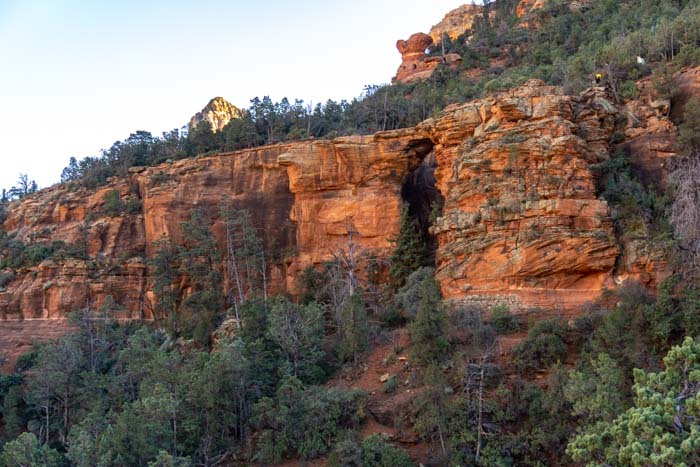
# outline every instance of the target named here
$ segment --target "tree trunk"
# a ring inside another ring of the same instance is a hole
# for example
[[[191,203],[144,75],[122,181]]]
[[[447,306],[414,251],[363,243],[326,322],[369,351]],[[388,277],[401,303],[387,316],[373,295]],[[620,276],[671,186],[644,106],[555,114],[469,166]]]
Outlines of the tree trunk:
[[[48,444],[49,438],[50,428],[50,424],[49,419],[50,421],[49,414],[49,405],[48,401],[45,410],[46,430],[44,444]]]
[[[477,438],[477,447],[476,451],[475,460],[477,462],[479,461],[482,442],[482,438],[483,406],[483,396],[484,374],[485,363],[482,359],[482,362],[480,372],[479,390],[478,403],[478,416],[477,431],[478,429]]]

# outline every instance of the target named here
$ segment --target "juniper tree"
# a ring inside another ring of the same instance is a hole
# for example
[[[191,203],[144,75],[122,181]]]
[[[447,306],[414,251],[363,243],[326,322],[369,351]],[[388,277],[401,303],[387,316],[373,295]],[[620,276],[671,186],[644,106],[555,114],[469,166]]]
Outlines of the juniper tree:
[[[357,365],[359,355],[367,348],[368,342],[368,322],[366,309],[361,297],[357,294],[353,294],[345,303],[341,311],[342,320],[344,324],[338,350],[339,357],[343,360],[352,360]]]
[[[634,370],[634,406],[611,421],[600,421],[591,429],[579,434],[568,444],[567,453],[577,462],[586,462],[590,465],[604,464],[611,465],[698,465],[700,460],[700,345],[688,336],[682,344],[672,348],[664,359],[664,370],[657,373],[648,373],[639,369]]]
[[[153,244],[157,249],[155,255],[149,260],[149,264],[152,268],[153,286],[157,299],[156,307],[154,317],[156,320],[168,317],[173,317],[177,311],[178,295],[175,282],[178,275],[177,253],[171,243],[166,237]]]

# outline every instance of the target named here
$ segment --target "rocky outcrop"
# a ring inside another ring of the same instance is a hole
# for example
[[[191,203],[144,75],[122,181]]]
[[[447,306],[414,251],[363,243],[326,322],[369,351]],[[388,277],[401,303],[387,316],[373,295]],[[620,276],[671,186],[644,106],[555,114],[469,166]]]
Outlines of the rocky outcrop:
[[[425,63],[426,55],[426,50],[433,44],[433,40],[429,35],[421,33],[415,33],[407,40],[399,40],[396,44],[397,50],[402,54],[402,62],[393,80],[406,83],[429,78],[434,69],[437,65],[430,67]]]
[[[516,15],[519,19],[520,26],[525,28],[536,29],[540,26],[539,18],[537,16],[537,12],[545,6],[547,0],[521,0],[516,7]]]
[[[219,212],[224,201],[234,209],[246,209],[261,232],[268,250],[270,287],[273,292],[297,292],[298,274],[306,267],[327,261],[337,249],[347,245],[347,233],[352,231],[359,246],[384,254],[397,232],[401,207],[401,184],[407,173],[420,162],[426,151],[412,129],[363,137],[338,138],[332,141],[312,141],[284,144],[173,162],[150,168],[133,170],[127,179],[114,179],[106,186],[92,192],[85,190],[71,191],[68,186],[59,186],[39,192],[13,204],[3,228],[25,243],[60,241],[70,245],[86,245],[89,259],[55,258],[19,272],[0,294],[0,314],[8,320],[63,318],[69,312],[88,306],[99,308],[110,297],[119,304],[121,318],[154,318],[155,297],[152,291],[147,259],[154,254],[159,240],[167,238],[178,244],[182,239],[182,222],[189,220],[194,209],[203,210],[212,223],[214,235],[224,245],[225,228]],[[104,212],[105,195],[116,189],[124,202],[138,200],[139,212],[110,218]]]
[[[456,39],[467,31],[471,29],[473,23],[476,17],[483,14],[484,7],[481,5],[469,4],[465,4],[451,11],[437,24],[432,27],[430,31],[430,35],[435,43],[441,42],[443,38],[448,37],[452,40]]]
[[[171,162],[149,168],[133,168],[127,177],[113,180],[94,192],[61,184],[14,202],[2,228],[26,243],[58,241],[85,247],[86,259],[55,258],[19,271],[0,294],[0,314],[7,321],[63,319],[68,312],[87,306],[99,307],[111,300],[117,303],[121,319],[156,318],[149,259],[155,251],[154,243],[165,237],[177,243],[182,239],[182,224],[196,209],[205,211],[222,246],[226,231],[220,215],[222,201],[248,211],[263,237],[268,253],[268,274],[271,292],[300,293],[297,280],[304,267],[319,266],[348,244],[349,232],[358,246],[385,257],[397,233],[406,180],[427,159],[435,167],[435,183],[444,198],[444,207],[432,230],[437,240],[437,279],[449,299],[509,303],[516,309],[534,307],[570,311],[630,278],[655,286],[664,260],[640,243],[617,241],[607,203],[597,197],[593,167],[610,156],[609,142],[619,132],[632,141],[657,127],[674,132],[653,102],[615,107],[603,88],[594,88],[578,96],[565,95],[562,89],[534,80],[515,90],[447,108],[440,116],[410,128],[371,135],[295,142]],[[106,194],[114,190],[133,208],[119,216],[109,217],[104,208]],[[631,125],[629,114],[648,125]]]
[[[678,151],[677,142],[677,126],[670,120],[671,101],[658,95],[655,90],[651,78],[640,81],[637,85],[640,94],[638,98],[626,100],[623,117],[626,122],[624,133],[618,134],[616,139],[621,140],[616,150],[623,151],[628,154],[637,174],[645,185],[654,185],[661,189],[666,187],[668,174],[667,169],[668,162],[676,156]]]
[[[419,33],[414,34],[407,40],[399,40],[396,47],[402,55],[402,62],[393,81],[395,82],[410,83],[427,79],[431,77],[435,69],[442,63],[446,63],[452,66],[456,66],[463,60],[459,54],[451,53],[427,57],[425,53],[428,48],[434,44],[438,44],[445,39],[455,40],[464,33],[470,30],[476,17],[482,14],[484,7],[480,5],[465,4],[449,12],[442,21],[432,27],[429,34]]]
[[[396,82],[409,83],[426,79],[430,77],[439,64],[444,63],[452,65],[459,63],[462,59],[458,54],[450,53],[444,56],[434,56],[428,57],[425,52],[433,43],[433,39],[429,35],[422,33],[415,33],[407,40],[399,40],[396,45],[398,50],[402,55],[402,62],[393,81]]]
[[[331,259],[338,250],[348,248],[348,233],[352,233],[362,247],[381,255],[389,254],[391,241],[398,233],[402,203],[401,190],[403,181],[432,148],[432,143],[412,129],[379,133],[372,136],[339,138],[332,141],[314,141],[295,146],[278,158],[278,164],[287,168],[290,189],[295,200],[289,216],[296,226],[296,254],[289,264],[286,290],[297,293],[297,276],[308,265],[318,265]]]
[[[454,41],[466,34],[465,42],[470,40],[469,33],[475,21],[478,17],[487,13],[483,5],[465,4],[449,12],[442,21],[432,27],[430,34],[416,33],[407,40],[401,40],[397,41],[397,47],[402,56],[402,62],[392,82],[410,83],[425,80],[431,77],[436,68],[443,62],[455,67],[463,60],[459,54],[454,53],[426,56],[425,52],[427,48],[434,44],[439,44],[444,40]],[[535,10],[541,9],[545,5],[545,0],[521,0],[516,9],[518,18],[520,18],[520,26],[527,27],[535,27],[537,22],[533,20]],[[476,69],[466,70],[465,74],[474,77],[481,76],[485,70]],[[500,67],[505,60],[505,55],[496,59],[490,59],[491,65]],[[493,18],[496,10],[492,8],[488,12],[489,16]],[[488,50],[479,50],[479,53],[488,53]]]
[[[635,175],[649,191],[655,191],[660,195],[664,194],[673,163],[679,152],[678,139],[678,129],[673,121],[682,115],[686,101],[700,92],[700,68],[687,68],[682,70],[673,77],[676,88],[673,99],[660,95],[651,78],[647,77],[636,84],[640,95],[625,102],[622,117],[626,123],[623,130],[613,138],[619,142],[613,150],[624,152],[629,159]],[[668,261],[664,242],[657,239],[645,223],[632,219],[623,219],[632,224],[618,240],[621,247],[621,254],[618,260],[618,272],[615,276],[615,281],[619,284],[627,280],[633,280],[653,289],[671,274],[672,268]],[[624,213],[613,212],[614,216],[623,217]]]
[[[671,84],[674,90],[672,98],[660,94],[650,76],[637,82],[639,97],[625,101],[625,106],[627,123],[620,148],[629,154],[632,162],[643,176],[645,183],[652,183],[663,189],[666,185],[670,162],[679,152],[676,123],[681,122],[688,102],[700,95],[700,67],[685,67],[673,75]]]
[[[448,108],[440,119],[424,122],[421,126],[433,137],[438,165],[436,175],[438,187],[445,197],[444,212],[432,229],[439,242],[437,253],[437,277],[447,297],[493,302],[501,301],[518,306],[541,306],[556,309],[571,309],[598,296],[602,288],[610,284],[618,250],[607,203],[597,198],[591,166],[608,158],[607,142],[614,128],[616,109],[603,93],[589,93],[579,97],[565,96],[562,90],[535,80],[521,88],[482,100]]]
[[[545,0],[521,0],[518,4],[516,10],[516,14],[518,18],[522,18],[530,14],[534,11],[541,9],[545,6],[546,2]]]
[[[15,234],[16,239],[28,244],[62,242],[83,250],[89,259],[63,259],[47,260],[35,267],[19,271],[16,278],[0,296],[0,313],[3,319],[44,319],[65,318],[66,313],[90,306],[99,309],[109,296],[125,306],[121,318],[137,318],[144,309],[143,303],[147,274],[143,255],[146,239],[143,228],[143,217],[137,213],[110,218],[101,212],[106,193],[115,189],[126,200],[134,187],[126,180],[114,180],[110,185],[95,191],[72,191],[65,185],[42,191],[12,205],[9,216],[2,228]]]
[[[675,122],[681,121],[685,110],[686,103],[691,99],[700,97],[700,67],[688,67],[679,71],[674,77],[674,84],[676,88],[676,93],[674,94],[671,107],[670,118]]]
[[[193,116],[190,121],[189,126],[190,132],[201,123],[206,121],[210,124],[213,131],[216,132],[222,130],[231,120],[241,118],[242,115],[241,110],[221,97],[215,97],[198,113]]]

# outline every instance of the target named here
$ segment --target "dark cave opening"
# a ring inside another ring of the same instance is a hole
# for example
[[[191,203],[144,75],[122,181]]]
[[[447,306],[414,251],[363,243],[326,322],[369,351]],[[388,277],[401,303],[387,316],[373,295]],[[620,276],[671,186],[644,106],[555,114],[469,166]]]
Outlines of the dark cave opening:
[[[409,174],[402,187],[401,196],[408,209],[409,216],[416,220],[421,235],[429,250],[432,264],[434,262],[435,252],[437,248],[437,240],[429,231],[435,217],[441,214],[444,201],[443,194],[436,188],[435,172],[437,161],[433,149],[434,145],[431,140],[427,139],[413,142],[411,149],[421,161],[420,165]]]

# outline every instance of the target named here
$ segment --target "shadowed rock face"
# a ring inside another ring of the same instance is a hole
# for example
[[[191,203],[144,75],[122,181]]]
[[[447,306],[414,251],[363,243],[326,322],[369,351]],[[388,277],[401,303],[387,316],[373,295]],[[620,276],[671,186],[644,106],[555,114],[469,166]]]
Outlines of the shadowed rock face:
[[[570,311],[626,278],[639,279],[653,287],[665,269],[663,261],[635,243],[616,241],[607,202],[597,198],[593,165],[609,158],[608,142],[613,132],[637,131],[620,125],[620,113],[635,111],[639,122],[661,122],[648,128],[674,128],[668,119],[652,112],[648,106],[613,106],[603,88],[595,88],[577,96],[566,96],[561,89],[535,80],[511,91],[447,108],[439,118],[427,120],[416,127],[366,136],[295,142],[167,163],[156,167],[132,169],[128,177],[113,180],[97,190],[71,190],[66,186],[54,186],[12,204],[3,228],[27,243],[58,240],[86,246],[89,260],[57,259],[20,271],[0,295],[1,318],[13,321],[28,319],[54,320],[85,306],[100,307],[110,295],[124,310],[120,319],[152,318],[155,301],[148,258],[155,252],[153,243],[166,236],[177,243],[182,237],[181,225],[196,208],[205,211],[213,223],[213,231],[222,246],[226,230],[218,215],[223,198],[229,199],[236,208],[247,209],[266,242],[271,292],[299,293],[297,280],[302,269],[328,261],[337,249],[347,246],[347,232],[354,231],[354,241],[378,255],[387,255],[398,232],[402,202],[410,197],[401,188],[421,185],[404,183],[424,160],[444,201],[444,210],[431,229],[437,240],[437,277],[445,296],[451,299],[509,303],[517,307],[541,306]],[[115,189],[124,201],[131,197],[141,201],[140,211],[116,217],[103,215],[104,194]]]
[[[378,133],[372,136],[339,138],[332,141],[317,141],[296,145],[278,158],[278,164],[287,168],[290,189],[294,196],[294,204],[288,216],[296,226],[296,255],[288,264],[287,291],[298,293],[296,278],[305,267],[320,264],[331,259],[334,252],[348,245],[348,231],[352,231],[361,246],[381,255],[388,255],[398,232],[402,204],[401,187],[404,179],[419,163],[428,152],[414,129]]]
[[[356,240],[364,247],[385,255],[397,233],[401,207],[401,185],[404,177],[420,163],[425,151],[413,143],[416,131],[412,129],[362,137],[339,138],[332,141],[311,141],[277,145],[180,161],[146,169],[134,169],[127,179],[115,179],[97,191],[69,191],[64,185],[50,188],[14,203],[3,227],[26,243],[42,241],[63,241],[69,244],[86,244],[90,259],[47,260],[36,267],[22,270],[0,295],[0,312],[4,319],[54,319],[88,305],[97,308],[110,296],[125,309],[120,318],[152,318],[156,298],[151,290],[151,278],[147,260],[157,249],[155,242],[167,237],[177,244],[182,240],[182,222],[189,220],[194,209],[204,211],[213,224],[214,236],[224,245],[225,227],[220,217],[221,202],[229,199],[234,209],[247,209],[264,239],[269,263],[268,277],[272,291],[298,293],[297,276],[306,267],[330,260],[333,252],[347,244],[347,230],[356,231]],[[105,195],[115,189],[125,202],[130,196],[141,201],[141,213],[108,218],[103,212]]]

